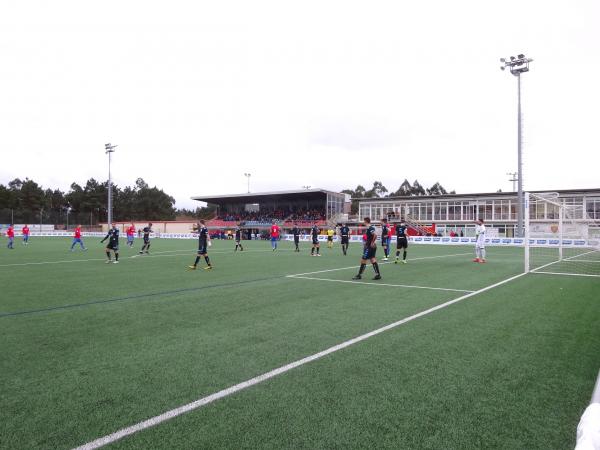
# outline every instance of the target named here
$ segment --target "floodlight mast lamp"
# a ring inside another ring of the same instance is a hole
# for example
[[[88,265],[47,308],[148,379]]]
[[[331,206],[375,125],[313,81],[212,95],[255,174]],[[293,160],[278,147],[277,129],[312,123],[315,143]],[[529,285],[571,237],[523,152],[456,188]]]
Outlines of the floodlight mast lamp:
[[[518,180],[517,175],[519,174],[516,172],[509,172],[505,175],[509,175],[512,177],[507,181],[511,181],[512,183],[512,192],[516,192],[516,188],[515,184]]]
[[[244,175],[247,179],[247,193],[250,193],[250,181],[251,173],[244,173]]]
[[[518,198],[517,221],[517,237],[524,237],[524,206],[523,183],[522,145],[522,122],[521,99],[521,74],[529,71],[529,64],[533,59],[525,57],[524,53],[516,56],[510,56],[508,59],[504,58],[499,59],[503,66],[499,67],[504,71],[508,67],[511,74],[517,77],[518,128],[518,165],[517,169],[518,173],[517,184]]]
[[[105,153],[108,154],[109,160],[108,183],[108,200],[107,215],[107,219],[109,230],[113,220],[112,193],[112,189],[111,166],[111,156],[117,146],[107,143],[105,146]]]

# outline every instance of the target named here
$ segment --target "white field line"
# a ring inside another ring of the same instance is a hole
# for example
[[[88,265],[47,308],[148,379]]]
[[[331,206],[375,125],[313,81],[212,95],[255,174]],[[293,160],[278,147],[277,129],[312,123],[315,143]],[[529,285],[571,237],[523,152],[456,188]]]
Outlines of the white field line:
[[[563,260],[564,262],[577,263],[582,263],[586,264],[593,263],[591,264],[600,263],[600,260],[575,260],[572,259],[568,260]]]
[[[287,278],[298,279],[314,280],[331,282],[335,282],[376,286],[400,287],[407,288],[447,291],[469,293],[475,292],[471,290],[456,289],[422,286],[413,285],[397,284],[390,284],[375,282],[366,282],[345,280],[331,279],[319,278],[315,277],[295,276],[287,276]]]
[[[600,278],[600,274],[584,274],[570,273],[566,272],[566,273],[559,272],[539,271],[537,270],[533,273],[538,274],[542,274],[559,275],[570,276],[591,277],[596,277]]]
[[[367,333],[328,348],[322,351],[285,365],[192,402],[173,409],[138,423],[79,446],[74,450],[91,450],[99,448],[138,432],[147,429],[216,401],[275,377],[339,351],[375,336],[469,298],[512,281],[525,275],[525,273],[521,273],[473,292],[467,294],[415,314]]]
[[[291,274],[287,277],[295,277],[307,275],[337,271],[344,270],[353,269],[357,269],[357,264],[356,265],[346,267],[330,269],[305,273],[295,274]],[[408,261],[413,261],[431,259],[443,258],[457,256],[472,255],[472,251],[467,253],[462,253],[445,255],[429,256],[427,257],[413,258]],[[379,265],[391,264],[394,261],[389,261],[387,262],[379,262]]]
[[[597,250],[594,250],[586,252],[576,255],[566,258],[563,259],[563,261],[571,261],[582,256],[593,253],[597,252]]]
[[[95,258],[93,259],[65,260],[36,262],[3,264],[0,267],[31,266],[34,265],[46,265],[57,264],[74,263],[96,261],[103,261],[107,258]],[[142,259],[151,258],[165,257],[188,256],[195,256],[198,252],[194,250],[179,250],[180,254],[158,254],[158,252],[146,255],[126,255],[122,252],[120,252],[120,260],[131,258],[138,258]],[[271,249],[267,250],[246,250],[237,253],[248,253],[267,252],[272,253]],[[236,253],[233,250],[229,251],[219,251],[209,252],[209,254],[232,254]],[[290,250],[279,250],[278,248],[277,252],[286,251],[292,251]]]
[[[547,267],[564,261],[573,262],[572,259],[576,257],[582,256],[587,254],[595,252],[595,250],[592,251],[583,253],[584,254],[577,255],[559,260],[550,262],[539,267],[531,270],[530,272],[535,273],[542,273],[541,270]],[[549,273],[551,272],[547,272],[545,273]]]

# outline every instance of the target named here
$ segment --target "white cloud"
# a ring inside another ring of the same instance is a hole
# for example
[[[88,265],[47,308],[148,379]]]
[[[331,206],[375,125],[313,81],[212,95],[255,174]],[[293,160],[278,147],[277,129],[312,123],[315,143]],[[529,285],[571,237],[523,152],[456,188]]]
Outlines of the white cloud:
[[[228,2],[103,2],[99,4],[72,1],[4,3],[0,8],[0,126],[2,162],[0,182],[27,176],[45,184],[67,189],[71,182],[106,178],[105,142],[119,143],[114,169],[118,184],[132,184],[138,176],[176,196],[180,206],[192,206],[189,195],[245,192],[244,172],[252,172],[252,190],[273,190],[313,185],[337,190],[380,179],[392,190],[407,177],[427,185],[437,181],[460,192],[491,191],[510,188],[505,173],[516,168],[515,79],[499,70],[498,57],[523,52],[535,59],[531,72],[523,76],[525,123],[525,184],[532,189],[582,187],[598,187],[599,140],[596,128],[600,98],[600,33],[596,24],[600,11],[597,1],[503,2],[460,1],[399,2],[313,1],[298,3],[241,0]]]

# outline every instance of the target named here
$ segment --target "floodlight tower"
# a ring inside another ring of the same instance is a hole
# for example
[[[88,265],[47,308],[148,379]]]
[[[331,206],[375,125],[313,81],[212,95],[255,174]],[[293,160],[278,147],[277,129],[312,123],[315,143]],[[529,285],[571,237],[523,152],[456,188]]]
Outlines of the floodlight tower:
[[[507,180],[512,182],[512,192],[514,192],[516,191],[515,186],[515,184],[518,180],[517,175],[519,174],[516,172],[509,172],[505,174],[510,176],[512,177]]]
[[[244,173],[244,175],[247,179],[247,192],[250,193],[250,181],[251,173]]]
[[[113,216],[112,211],[113,213],[112,202],[112,189],[111,166],[111,156],[117,146],[107,143],[105,146],[105,154],[108,154],[109,167],[108,178],[108,198],[107,219],[109,230],[113,220]]]
[[[500,61],[503,65],[499,68],[504,71],[508,66],[511,74],[517,77],[518,129],[518,168],[517,166],[518,177],[517,181],[518,187],[517,231],[517,236],[524,237],[524,207],[522,157],[522,123],[521,100],[521,74],[529,71],[529,63],[534,60],[530,58],[526,58],[524,54],[518,54],[517,57],[510,56],[508,60],[505,58],[501,58]]]

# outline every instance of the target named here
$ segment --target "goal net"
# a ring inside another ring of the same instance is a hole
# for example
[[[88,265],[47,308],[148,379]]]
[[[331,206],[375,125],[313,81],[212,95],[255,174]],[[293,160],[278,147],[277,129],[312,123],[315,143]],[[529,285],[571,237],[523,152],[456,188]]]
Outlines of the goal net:
[[[600,277],[600,221],[594,219],[589,216],[583,203],[575,204],[567,203],[555,193],[538,194],[534,193],[527,193],[525,199],[525,264],[526,270],[531,272]]]

